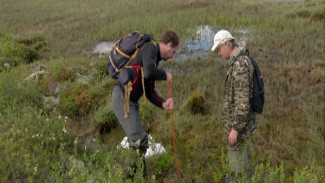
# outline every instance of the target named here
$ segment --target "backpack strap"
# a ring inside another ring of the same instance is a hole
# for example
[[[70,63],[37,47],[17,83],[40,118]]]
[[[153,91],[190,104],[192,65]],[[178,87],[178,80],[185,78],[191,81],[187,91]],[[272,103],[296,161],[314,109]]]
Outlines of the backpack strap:
[[[123,68],[133,69],[137,69],[137,75],[135,79],[131,82],[130,80],[124,87],[125,95],[124,104],[125,118],[127,118],[129,114],[129,103],[132,90],[132,88],[135,84],[137,81],[139,76],[139,72],[141,72],[141,78],[143,91],[144,97],[145,102],[147,102],[146,97],[145,85],[144,80],[144,72],[143,67],[142,67],[139,65],[128,65],[136,56],[139,50],[139,48],[137,48],[136,52],[132,55],[129,61],[127,62]],[[158,50],[157,43],[154,42],[154,41],[150,41],[155,45],[156,49],[156,52],[157,53]],[[156,55],[155,60],[156,61],[157,59],[157,54]]]
[[[114,51],[116,50],[119,54],[120,54],[126,58],[130,59],[130,56],[128,55],[118,48],[118,45],[117,47],[115,43],[113,47]]]
[[[128,118],[129,112],[129,106],[130,94],[132,91],[132,84],[130,80],[124,87],[125,92],[124,107],[125,116],[123,117]]]
[[[109,55],[109,59],[111,64],[117,73],[118,73],[122,70],[120,69],[118,69],[113,62],[111,58],[111,55]]]

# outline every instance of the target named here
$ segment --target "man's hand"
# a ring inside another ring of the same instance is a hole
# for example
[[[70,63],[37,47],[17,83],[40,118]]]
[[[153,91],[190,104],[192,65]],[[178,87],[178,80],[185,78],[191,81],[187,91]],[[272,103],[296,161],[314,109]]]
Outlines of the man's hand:
[[[237,142],[238,132],[236,130],[232,129],[229,135],[228,141],[230,145],[231,143],[231,145],[236,143]]]
[[[168,82],[172,80],[172,74],[168,72],[166,72],[166,77],[167,75],[166,81]]]
[[[174,103],[173,105],[173,99],[172,98],[168,98],[165,102],[164,101],[162,105],[165,110],[172,110],[173,108]]]

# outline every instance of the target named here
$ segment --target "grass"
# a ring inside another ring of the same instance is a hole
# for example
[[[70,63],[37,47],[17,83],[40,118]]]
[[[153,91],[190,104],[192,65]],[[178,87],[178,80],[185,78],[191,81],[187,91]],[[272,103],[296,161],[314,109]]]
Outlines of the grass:
[[[265,80],[266,98],[264,113],[258,116],[258,129],[252,139],[252,163],[255,167],[254,182],[325,182],[324,155],[325,118],[324,113],[324,34],[320,27],[324,27],[324,2],[316,0],[305,3],[266,3],[256,0],[244,1],[214,1],[210,0],[158,1],[146,0],[134,1],[120,0],[122,1],[102,0],[96,1],[28,0],[23,2],[0,0],[0,22],[1,38],[5,35],[6,39],[1,39],[0,48],[22,45],[29,49],[37,51],[41,59],[28,65],[24,61],[12,70],[1,69],[0,78],[0,156],[4,157],[0,166],[0,182],[122,182],[122,168],[127,151],[115,149],[124,136],[122,129],[111,116],[110,97],[115,82],[106,76],[106,60],[86,57],[82,52],[92,49],[96,42],[104,40],[115,40],[135,30],[152,34],[157,40],[163,30],[171,28],[177,31],[184,40],[195,35],[196,26],[208,24],[216,29],[225,28],[233,32],[237,27],[248,27],[253,38],[248,40],[247,44],[251,54],[255,57],[259,64]],[[162,68],[169,69],[173,73],[172,92],[175,103],[174,117],[179,161],[182,182],[223,182],[223,177],[230,173],[225,156],[227,146],[222,142],[223,122],[220,117],[227,63],[214,55],[213,56],[179,62],[175,60],[161,64]],[[141,118],[146,130],[159,142],[163,143],[167,150],[166,154],[148,159],[150,182],[173,182],[177,179],[173,159],[172,133],[169,114],[141,100],[140,104]],[[203,96],[205,113],[194,114],[186,107],[193,96]],[[60,107],[48,113],[43,110],[42,96],[54,96],[60,98]],[[24,81],[26,77],[36,70],[40,63],[48,73],[36,82]],[[24,55],[1,51],[0,56],[1,66],[10,59],[24,59]],[[157,91],[166,98],[168,97],[166,82],[157,82]],[[240,34],[234,32],[234,36],[239,38]]]

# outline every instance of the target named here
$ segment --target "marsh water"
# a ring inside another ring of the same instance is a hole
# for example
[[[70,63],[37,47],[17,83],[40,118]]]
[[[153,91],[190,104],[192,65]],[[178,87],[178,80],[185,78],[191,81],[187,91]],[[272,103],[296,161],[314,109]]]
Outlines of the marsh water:
[[[181,61],[188,59],[195,59],[199,57],[202,58],[207,57],[213,55],[211,48],[213,44],[214,35],[219,29],[209,25],[199,25],[195,30],[195,35],[181,42],[181,46],[175,56],[176,57],[172,60]],[[114,42],[103,41],[97,43],[94,48],[92,54],[100,57],[101,58],[106,57],[111,50],[113,46]],[[234,28],[232,32],[233,36],[237,37],[239,42],[243,43],[252,38],[251,29],[249,28],[237,27],[239,28]]]

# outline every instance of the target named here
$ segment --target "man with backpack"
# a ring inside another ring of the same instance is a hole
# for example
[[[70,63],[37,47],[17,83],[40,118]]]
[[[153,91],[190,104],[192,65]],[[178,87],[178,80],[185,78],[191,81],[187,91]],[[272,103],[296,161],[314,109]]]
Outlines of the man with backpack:
[[[212,50],[224,59],[228,59],[228,67],[225,85],[225,96],[222,113],[222,118],[224,121],[224,140],[227,145],[229,158],[229,165],[232,171],[230,176],[226,178],[226,182],[235,182],[235,177],[242,177],[246,173],[249,179],[250,175],[249,155],[250,147],[248,142],[257,127],[256,117],[256,113],[261,113],[264,101],[264,85],[260,73],[258,80],[261,83],[262,87],[261,91],[257,93],[253,92],[256,87],[256,72],[259,71],[258,67],[254,59],[248,55],[248,52],[244,46],[240,46],[236,43],[236,39],[226,30],[219,30],[214,37],[214,43]],[[254,98],[262,99],[260,100],[254,100]],[[245,172],[241,172],[243,168]],[[260,108],[256,108],[257,105]]]
[[[169,98],[165,100],[155,93],[155,81],[162,80],[171,81],[172,77],[171,73],[170,73],[158,68],[158,64],[162,60],[166,61],[173,58],[180,44],[179,36],[173,30],[166,30],[162,35],[158,43],[153,42],[149,35],[140,35],[136,32],[118,41],[119,47],[114,47],[108,61],[108,68],[110,75],[116,71],[118,71],[116,83],[112,95],[112,108],[119,122],[128,138],[130,149],[134,151],[137,155],[139,157],[143,158],[143,176],[146,177],[146,166],[144,156],[149,147],[148,142],[148,135],[141,125],[138,101],[143,94],[150,102],[159,107],[166,110],[170,110],[173,109],[173,99]],[[126,54],[121,50],[123,46],[123,41],[135,45],[135,51],[133,48],[131,55]],[[126,62],[120,69],[117,60],[121,54],[126,58]],[[128,169],[133,168],[133,174],[136,170],[136,167],[131,163]],[[126,170],[125,174],[130,174],[130,172]],[[132,42],[132,38],[137,43]],[[131,37],[135,35],[135,39]]]

